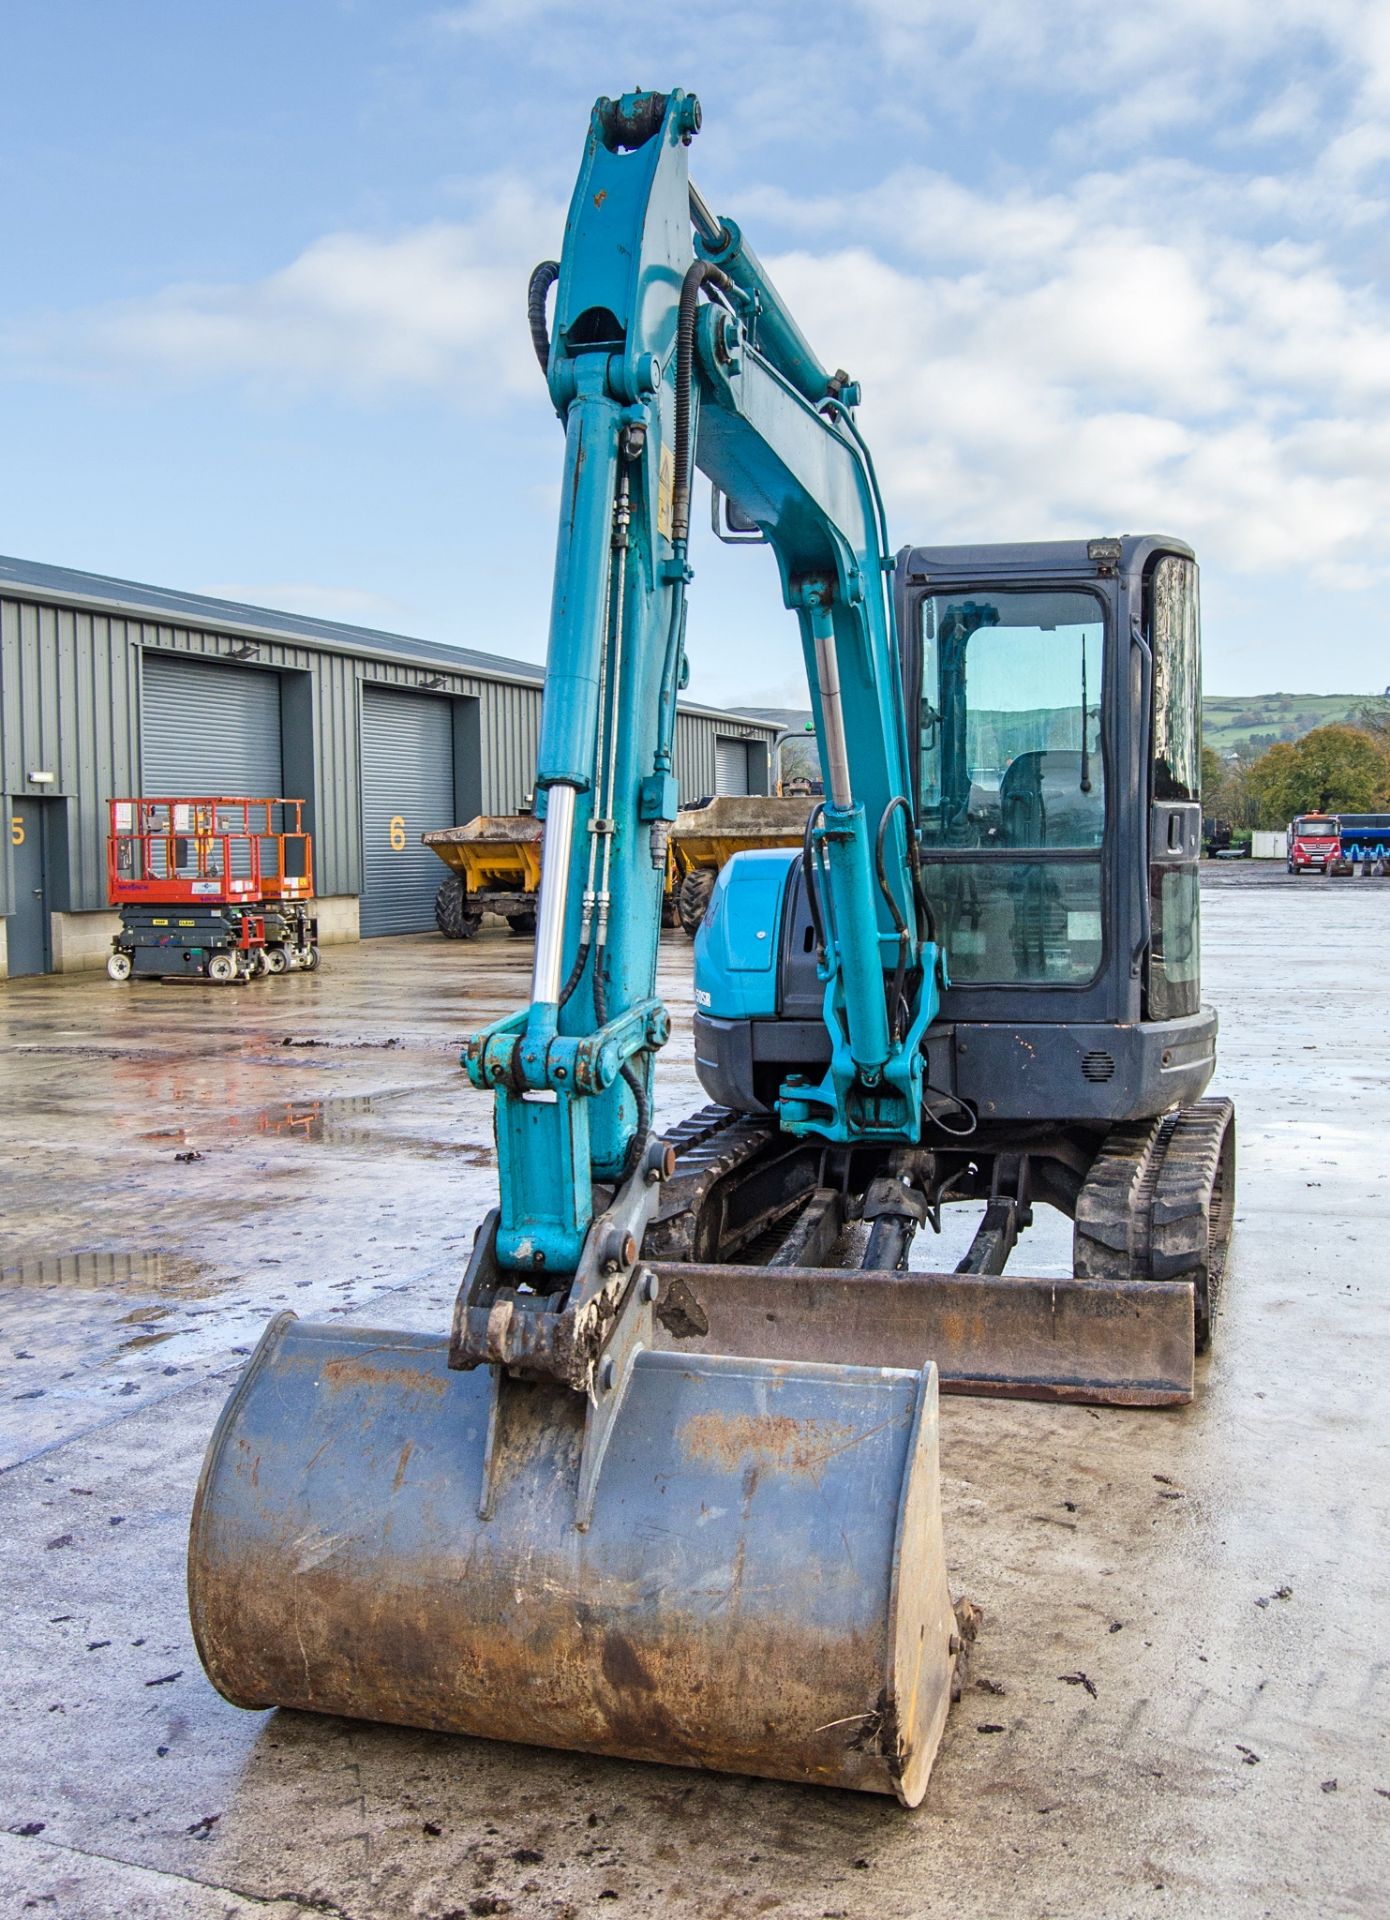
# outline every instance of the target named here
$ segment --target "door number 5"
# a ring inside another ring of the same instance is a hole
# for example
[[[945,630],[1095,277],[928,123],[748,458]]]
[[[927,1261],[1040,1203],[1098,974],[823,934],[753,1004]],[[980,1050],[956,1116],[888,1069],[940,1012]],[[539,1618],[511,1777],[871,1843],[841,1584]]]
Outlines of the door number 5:
[[[25,844],[26,836],[25,822],[21,816],[12,816],[10,824],[11,844],[16,847]]]
[[[404,850],[407,844],[406,825],[404,817],[399,815],[392,817],[389,823],[389,844],[392,850],[398,852]]]

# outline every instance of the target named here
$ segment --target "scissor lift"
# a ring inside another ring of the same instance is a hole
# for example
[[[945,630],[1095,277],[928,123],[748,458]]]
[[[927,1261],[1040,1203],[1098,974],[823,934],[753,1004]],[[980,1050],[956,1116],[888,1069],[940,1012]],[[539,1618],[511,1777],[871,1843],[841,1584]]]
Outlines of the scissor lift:
[[[109,899],[121,912],[122,924],[107,965],[111,978],[203,976],[221,985],[296,970],[313,971],[319,964],[318,927],[313,912],[312,838],[303,825],[304,801],[281,797],[209,796],[112,799],[107,847]]]

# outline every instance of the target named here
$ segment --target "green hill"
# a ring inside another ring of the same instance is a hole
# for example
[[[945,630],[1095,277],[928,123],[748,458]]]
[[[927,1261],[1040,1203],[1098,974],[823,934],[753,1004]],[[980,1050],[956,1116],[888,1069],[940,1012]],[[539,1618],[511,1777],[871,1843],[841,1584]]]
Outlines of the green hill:
[[[1364,708],[1380,709],[1390,714],[1390,688],[1383,696],[1366,693],[1329,694],[1262,694],[1246,696],[1205,696],[1203,702],[1203,742],[1224,757],[1247,745],[1259,751],[1277,741],[1295,741],[1314,728],[1338,722],[1357,722]],[[744,708],[736,710],[798,730],[810,718],[808,710],[792,708]],[[814,747],[810,741],[794,740],[788,743],[785,771],[814,771]]]
[[[1275,693],[1246,696],[1205,696],[1203,702],[1203,743],[1224,756],[1248,744],[1260,750],[1278,741],[1295,741],[1314,728],[1340,722],[1355,722],[1365,707],[1390,707],[1390,701],[1370,694],[1293,694]]]

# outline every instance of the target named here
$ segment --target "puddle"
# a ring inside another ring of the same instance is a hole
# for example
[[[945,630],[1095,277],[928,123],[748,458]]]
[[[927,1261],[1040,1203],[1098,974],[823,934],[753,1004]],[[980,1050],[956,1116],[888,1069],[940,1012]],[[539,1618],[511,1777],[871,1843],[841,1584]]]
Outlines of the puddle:
[[[116,1291],[162,1292],[199,1296],[214,1291],[218,1284],[200,1263],[188,1258],[159,1253],[120,1251],[94,1251],[27,1259],[0,1267],[0,1285],[40,1288],[106,1289]]]
[[[172,1064],[181,1065],[190,1060],[200,1059],[225,1049],[176,1049],[172,1047],[110,1046],[88,1044],[56,1045],[49,1042],[20,1042],[8,1050],[27,1057],[48,1056],[65,1060],[106,1060],[124,1064],[137,1063]]]
[[[238,1117],[234,1125],[237,1130],[278,1137],[291,1137],[313,1142],[356,1141],[362,1139],[362,1130],[342,1123],[375,1114],[382,1105],[404,1097],[414,1089],[398,1089],[383,1094],[365,1095],[345,1095],[275,1103],[250,1114]]]
[[[140,1133],[140,1139],[158,1144],[187,1144],[196,1137],[206,1145],[213,1135],[292,1137],[312,1141],[356,1141],[363,1138],[361,1130],[343,1126],[343,1122],[374,1115],[383,1106],[419,1092],[413,1085],[366,1095],[338,1095],[279,1101],[245,1112],[232,1114],[206,1125],[157,1129]]]
[[[412,1085],[366,1095],[340,1095],[280,1101],[207,1124],[162,1128],[139,1133],[139,1139],[161,1146],[210,1146],[215,1138],[281,1138],[348,1147],[407,1152],[425,1158],[453,1157],[467,1164],[490,1164],[493,1149],[400,1132],[381,1134],[359,1123],[376,1115],[384,1107],[422,1091]]]

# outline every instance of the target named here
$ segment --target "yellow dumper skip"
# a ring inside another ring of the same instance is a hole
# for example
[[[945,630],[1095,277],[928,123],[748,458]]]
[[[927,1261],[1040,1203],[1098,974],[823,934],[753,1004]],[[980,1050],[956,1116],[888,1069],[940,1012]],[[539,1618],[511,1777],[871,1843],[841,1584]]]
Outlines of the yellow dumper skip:
[[[421,834],[422,843],[433,850],[450,871],[436,893],[435,916],[440,932],[451,938],[471,938],[478,931],[485,911],[505,917],[515,933],[534,933],[536,893],[540,882],[543,822],[531,815],[481,816],[463,825]]]

